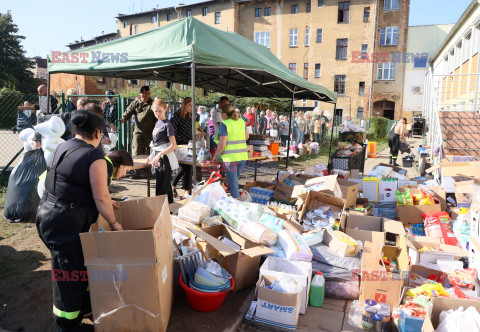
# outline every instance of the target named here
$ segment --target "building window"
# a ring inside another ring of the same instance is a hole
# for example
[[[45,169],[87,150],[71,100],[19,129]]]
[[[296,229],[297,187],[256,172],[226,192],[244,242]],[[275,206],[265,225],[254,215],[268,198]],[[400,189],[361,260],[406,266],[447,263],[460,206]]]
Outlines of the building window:
[[[126,28],[127,28],[127,24],[128,25],[126,20],[124,21],[123,22],[123,27]]]
[[[475,30],[473,42],[473,55],[477,54],[479,50],[480,30],[480,24],[478,24],[475,28]]]
[[[220,24],[221,20],[221,12],[215,12],[215,24]]]
[[[399,8],[399,0],[384,0],[384,10],[398,10]]]
[[[421,57],[414,57],[414,68],[426,68],[427,66],[428,58],[423,56]]]
[[[340,95],[345,95],[345,87],[346,75],[335,75],[334,80],[334,92],[338,93]]]
[[[203,7],[202,10],[202,16],[207,16],[208,12],[208,8],[207,7]]]
[[[454,48],[450,51],[449,62],[449,72],[451,73],[453,70],[455,66],[455,50]]]
[[[324,0],[318,0],[318,6],[320,7],[324,5]]]
[[[368,44],[362,44],[361,57],[361,59],[368,59]]]
[[[264,12],[264,16],[271,16],[271,7],[265,7]]]
[[[270,48],[270,32],[255,32],[255,42],[259,44],[267,47]]]
[[[187,10],[186,13],[186,17],[191,17],[191,10]]]
[[[308,80],[308,65],[309,67],[308,63],[304,63],[303,78],[307,80]]]
[[[318,101],[314,101],[314,107],[318,107],[319,103]]]
[[[446,57],[445,55],[443,69],[445,75],[449,73],[449,59],[448,54]]]
[[[348,1],[346,2],[339,2],[338,7],[338,23],[348,23],[349,21],[349,8],[350,2]]]
[[[358,107],[357,110],[357,118],[359,119],[363,119],[364,115],[364,108],[362,107]]]
[[[322,29],[317,29],[316,38],[316,42],[318,43],[322,43]]]
[[[336,56],[336,60],[347,60],[347,51],[348,39],[337,39]]]
[[[255,11],[255,17],[261,17],[262,15],[262,9],[260,8],[256,8]]]
[[[305,46],[309,46],[310,42],[310,29],[308,28],[306,28],[305,33]]]
[[[465,36],[464,40],[463,57],[463,62],[465,62],[470,58],[471,52],[471,37],[472,33],[470,32]]]
[[[157,22],[157,17],[156,16],[152,16],[152,21],[151,19],[153,25],[154,24]]]
[[[321,65],[322,64],[318,63],[316,64],[315,65],[315,78],[320,78],[321,76]]]
[[[370,7],[365,7],[364,9],[363,22],[369,22],[370,14]]]
[[[378,63],[377,68],[377,79],[380,80],[395,80],[395,75],[396,63],[392,62],[388,63]]]
[[[455,69],[461,65],[462,47],[462,43],[461,41],[456,45],[455,54]]]
[[[359,82],[359,94],[360,96],[364,96],[365,94],[365,82]]]
[[[97,77],[97,83],[103,84],[107,82],[106,81],[105,77]]]
[[[138,25],[135,25],[134,28],[134,34],[138,34]]]
[[[298,14],[298,5],[291,5],[291,14]]]
[[[380,39],[379,44],[383,46],[393,45],[397,45],[398,43],[398,33],[399,29],[398,26],[394,26],[390,27],[380,28]]]
[[[311,4],[309,1],[306,5],[306,13],[310,13],[311,11]]]
[[[296,73],[296,63],[289,63],[289,69]]]
[[[133,80],[129,80],[128,83],[132,85],[136,85],[134,86],[138,85],[138,80],[136,79],[131,79]]]
[[[289,44],[290,47],[297,47],[298,35],[298,30],[296,29],[290,29],[290,33]]]
[[[172,17],[172,14],[170,13],[168,14],[167,15],[167,21],[171,21]]]

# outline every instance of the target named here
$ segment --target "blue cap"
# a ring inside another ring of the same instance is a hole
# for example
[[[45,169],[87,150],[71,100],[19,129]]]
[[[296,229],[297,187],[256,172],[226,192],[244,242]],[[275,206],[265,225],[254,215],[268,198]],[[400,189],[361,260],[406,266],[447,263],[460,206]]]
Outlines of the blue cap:
[[[383,316],[379,314],[375,313],[373,315],[372,313],[370,317],[374,320],[377,321],[381,321],[383,320]]]

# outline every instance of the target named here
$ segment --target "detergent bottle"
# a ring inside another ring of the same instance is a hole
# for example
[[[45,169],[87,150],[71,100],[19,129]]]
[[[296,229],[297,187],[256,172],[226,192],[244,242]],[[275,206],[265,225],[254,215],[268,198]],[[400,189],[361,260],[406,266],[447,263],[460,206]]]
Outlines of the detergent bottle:
[[[322,307],[324,301],[325,287],[325,280],[322,274],[322,272],[318,271],[314,277],[311,283],[310,292],[309,304],[312,306],[318,307]]]

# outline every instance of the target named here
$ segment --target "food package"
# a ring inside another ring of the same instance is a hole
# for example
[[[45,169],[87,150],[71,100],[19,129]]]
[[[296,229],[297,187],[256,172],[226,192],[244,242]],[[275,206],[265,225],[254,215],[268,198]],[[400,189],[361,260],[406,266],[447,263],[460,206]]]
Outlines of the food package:
[[[278,236],[279,242],[285,252],[287,259],[292,260],[304,261],[311,262],[313,255],[309,247],[301,235],[297,232],[284,229],[279,232]]]
[[[421,286],[411,289],[410,288],[407,292],[407,296],[414,297],[421,295],[424,295],[429,297],[432,298],[436,296],[444,296],[449,297],[449,294],[441,284],[437,283],[435,284],[425,284]]]
[[[276,233],[278,234],[278,232],[282,229],[283,223],[286,221],[269,214],[263,214],[260,220],[261,223],[271,229]]]
[[[307,245],[312,246],[319,244],[323,241],[323,236],[324,230],[322,229],[318,229],[306,233],[302,233],[302,236],[307,244]]]
[[[470,268],[466,269],[458,269],[451,273],[448,278],[451,285],[466,288],[473,289],[473,288],[475,284],[476,273],[476,269]]]
[[[395,195],[397,203],[397,205],[403,206],[406,205],[414,205],[412,196],[409,189],[407,188],[403,191],[405,192],[402,192],[399,190],[396,191]]]
[[[450,218],[447,212],[441,210],[441,212],[430,214],[423,214],[422,217],[424,221],[425,231],[426,235],[437,238],[443,239],[444,244],[453,245],[458,246],[459,243],[453,231],[451,223]]]
[[[178,215],[179,218],[188,222],[194,225],[200,225],[205,218],[209,217],[211,211],[211,207],[203,203],[196,201],[192,201],[178,209]]]

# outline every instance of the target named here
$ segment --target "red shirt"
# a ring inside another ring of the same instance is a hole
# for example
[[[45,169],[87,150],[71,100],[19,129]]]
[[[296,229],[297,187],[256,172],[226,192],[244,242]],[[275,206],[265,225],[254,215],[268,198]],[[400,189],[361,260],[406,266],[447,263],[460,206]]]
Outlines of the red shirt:
[[[248,119],[249,120],[247,124],[247,126],[252,126],[252,127],[254,126],[255,118],[255,114],[244,114],[244,117]]]

